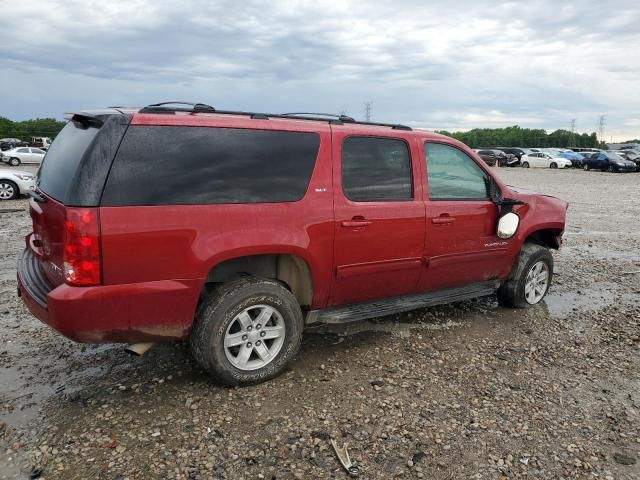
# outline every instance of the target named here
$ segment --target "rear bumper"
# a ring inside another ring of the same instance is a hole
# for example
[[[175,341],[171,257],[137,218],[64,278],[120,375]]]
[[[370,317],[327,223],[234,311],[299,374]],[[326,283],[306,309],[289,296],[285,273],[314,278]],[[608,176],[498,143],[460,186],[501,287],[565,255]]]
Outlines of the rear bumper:
[[[64,284],[54,287],[49,284],[39,268],[39,260],[28,248],[19,256],[17,278],[18,294],[31,313],[44,323],[71,340],[88,343],[109,343],[116,342],[131,343],[153,341],[167,341],[183,339],[188,336],[193,320],[203,280],[166,280],[119,285],[106,285],[90,287],[75,287]]]

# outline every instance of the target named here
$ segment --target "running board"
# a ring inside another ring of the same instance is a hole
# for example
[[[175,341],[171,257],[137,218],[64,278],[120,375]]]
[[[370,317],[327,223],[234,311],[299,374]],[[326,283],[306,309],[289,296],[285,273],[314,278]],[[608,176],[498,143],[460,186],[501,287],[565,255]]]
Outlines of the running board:
[[[321,323],[333,324],[344,323],[361,320],[404,312],[420,308],[450,303],[494,294],[499,285],[498,281],[489,281],[465,286],[402,296],[393,297],[348,305],[330,307],[323,309],[308,311],[305,320],[306,325]]]

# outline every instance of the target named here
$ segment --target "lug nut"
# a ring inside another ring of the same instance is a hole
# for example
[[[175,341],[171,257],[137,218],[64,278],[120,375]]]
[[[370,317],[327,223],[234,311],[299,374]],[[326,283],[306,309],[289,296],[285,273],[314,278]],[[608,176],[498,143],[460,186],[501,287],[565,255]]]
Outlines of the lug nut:
[[[261,345],[261,341],[259,340],[257,341],[256,342],[256,346],[257,346]]]
[[[263,331],[261,333],[260,331],[260,336],[263,337],[267,334],[265,333],[267,332]]]
[[[247,329],[249,331],[253,330],[252,329],[252,326],[248,326]]]
[[[261,324],[257,324],[256,328],[259,329],[261,328]]]
[[[252,343],[251,342],[247,342],[247,345],[246,343],[247,348],[251,348],[252,347]]]
[[[243,335],[242,338],[243,341],[246,341],[248,337],[247,335]]]

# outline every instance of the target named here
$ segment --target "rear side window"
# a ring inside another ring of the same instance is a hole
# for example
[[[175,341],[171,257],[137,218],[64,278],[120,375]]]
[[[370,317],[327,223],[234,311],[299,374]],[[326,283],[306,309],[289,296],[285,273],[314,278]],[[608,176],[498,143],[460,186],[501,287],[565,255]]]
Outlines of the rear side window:
[[[487,175],[472,159],[459,149],[448,145],[435,143],[426,143],[426,158],[429,194],[429,198],[433,200],[465,200],[488,199],[487,184]]]
[[[41,190],[57,200],[64,202],[67,191],[82,159],[90,144],[99,132],[98,128],[84,126],[69,121],[56,137],[46,154],[38,174],[38,185]]]
[[[389,201],[404,201],[413,199],[411,161],[408,146],[404,141],[397,139],[366,137],[350,137],[344,140],[342,147],[342,176],[343,192],[348,199],[358,202]]]
[[[318,153],[320,138],[314,133],[222,128],[162,126],[132,126],[128,130],[118,151],[103,194],[102,206],[145,205],[291,202],[300,200],[306,192]]]

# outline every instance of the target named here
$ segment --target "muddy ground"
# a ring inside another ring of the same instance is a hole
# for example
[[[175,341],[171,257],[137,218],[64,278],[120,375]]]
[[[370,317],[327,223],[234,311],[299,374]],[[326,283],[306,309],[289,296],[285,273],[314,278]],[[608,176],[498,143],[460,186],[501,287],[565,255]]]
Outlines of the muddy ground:
[[[128,356],[119,345],[88,346],[68,342],[30,316],[15,295],[15,257],[30,226],[24,199],[0,204],[0,478],[93,479],[230,479],[347,478],[331,449],[329,438],[348,443],[352,460],[360,466],[362,478],[483,479],[540,478],[638,479],[640,470],[640,174],[615,174],[575,171],[500,169],[499,174],[512,184],[558,196],[571,202],[564,248],[555,255],[557,277],[545,302],[527,311],[499,308],[492,297],[338,327],[308,329],[299,356],[284,375],[266,384],[240,389],[219,388],[196,366],[183,345],[158,345],[142,358]]]

